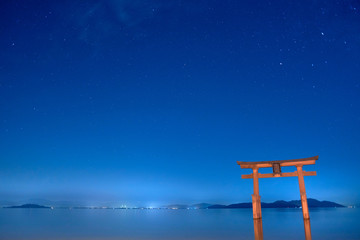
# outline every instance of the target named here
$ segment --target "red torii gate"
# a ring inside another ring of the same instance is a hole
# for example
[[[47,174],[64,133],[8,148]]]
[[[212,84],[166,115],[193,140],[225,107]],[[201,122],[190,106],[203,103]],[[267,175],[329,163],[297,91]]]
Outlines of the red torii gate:
[[[243,179],[247,179],[252,178],[254,185],[254,194],[252,195],[253,217],[255,219],[262,219],[261,208],[261,202],[259,192],[259,178],[285,177],[298,177],[302,207],[303,216],[304,220],[309,220],[309,214],[304,180],[304,176],[316,176],[316,172],[314,171],[307,172],[302,169],[303,165],[313,165],[318,158],[318,156],[314,156],[314,157],[298,159],[286,160],[269,161],[253,162],[244,162],[238,161],[237,163],[243,168],[250,168],[253,170],[253,174],[243,175],[242,176]],[[258,168],[267,168],[272,166],[273,170],[273,173],[263,174],[258,172]],[[280,167],[287,167],[290,166],[296,166],[297,171],[293,172],[282,172]]]

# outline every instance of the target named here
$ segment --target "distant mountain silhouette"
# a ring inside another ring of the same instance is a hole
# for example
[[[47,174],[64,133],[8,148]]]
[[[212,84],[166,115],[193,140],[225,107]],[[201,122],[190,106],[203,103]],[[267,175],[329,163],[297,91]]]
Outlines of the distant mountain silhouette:
[[[252,203],[251,202],[247,202],[246,203],[242,203],[232,204],[225,207],[227,208],[250,208],[252,207]]]
[[[50,208],[50,207],[34,204],[24,204],[19,206],[15,206],[5,207],[8,208]]]
[[[45,199],[35,198],[29,198],[31,199],[27,199],[15,201],[0,200],[0,206],[2,207],[17,206],[30,203],[39,205],[44,206],[53,206],[58,208],[61,207],[65,207],[82,206],[86,206],[86,202],[76,201],[54,201]],[[104,204],[100,204],[98,205],[102,205]]]
[[[309,198],[308,201],[308,206],[309,208],[324,207],[346,207],[344,206],[334,202],[328,201],[320,201],[315,199]],[[294,200],[290,202],[300,207],[301,205],[301,201],[299,200]]]
[[[301,206],[301,202],[300,200],[296,200],[288,201],[279,200],[272,203],[266,203],[262,202],[261,205],[262,208],[300,208]],[[327,208],[342,207],[346,207],[344,206],[334,202],[326,201],[320,201],[315,199],[309,198],[308,201],[308,207],[311,208]],[[245,203],[241,203],[226,205],[212,205],[208,207],[208,209],[229,208],[252,208],[252,204],[251,202],[247,202]]]
[[[300,201],[300,206],[295,205],[295,204],[291,202],[293,201],[287,202],[288,201],[278,200],[280,201],[276,201],[272,203],[263,203],[260,205],[264,208],[297,208],[301,206],[301,202]]]
[[[227,205],[217,204],[201,203],[190,205],[178,204],[174,204],[161,207],[159,208],[174,209],[222,209],[227,208],[225,209],[244,208],[252,208],[252,202],[246,202],[244,203],[239,203]],[[300,200],[296,200],[288,201],[279,200],[271,203],[267,203],[263,202],[261,204],[262,208],[299,208],[302,206]],[[308,207],[311,208],[336,208],[336,207],[340,208],[345,206],[334,202],[328,201],[320,201],[315,199],[309,198],[308,201]],[[4,208],[51,208],[43,205],[49,205],[47,204],[22,204],[24,205],[4,206]],[[103,209],[105,207],[88,207],[79,205],[77,206],[72,206],[71,208],[83,209],[92,208],[99,208]],[[59,206],[55,206],[55,208],[63,208],[65,207]]]
[[[194,204],[188,207],[190,208],[199,209],[203,209],[208,208],[208,207],[213,205],[214,204],[204,203],[200,203],[198,204]]]

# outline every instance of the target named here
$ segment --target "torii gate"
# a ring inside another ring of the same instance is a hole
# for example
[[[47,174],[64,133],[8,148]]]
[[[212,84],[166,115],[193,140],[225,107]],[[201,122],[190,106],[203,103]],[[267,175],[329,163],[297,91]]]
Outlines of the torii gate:
[[[262,219],[261,208],[261,202],[259,192],[259,178],[284,177],[298,177],[302,207],[303,216],[304,220],[309,220],[309,214],[306,193],[305,189],[304,176],[316,176],[316,172],[314,171],[307,172],[302,170],[303,165],[313,165],[318,158],[318,156],[314,156],[314,157],[298,159],[288,160],[269,161],[255,162],[244,162],[238,161],[237,163],[243,168],[250,168],[253,170],[253,174],[243,175],[242,176],[243,179],[247,179],[252,178],[254,185],[254,194],[252,195],[253,217],[255,219]],[[267,168],[272,166],[273,170],[273,173],[263,174],[258,172],[258,168]],[[297,171],[293,172],[281,172],[281,167],[287,167],[290,166],[296,166]]]

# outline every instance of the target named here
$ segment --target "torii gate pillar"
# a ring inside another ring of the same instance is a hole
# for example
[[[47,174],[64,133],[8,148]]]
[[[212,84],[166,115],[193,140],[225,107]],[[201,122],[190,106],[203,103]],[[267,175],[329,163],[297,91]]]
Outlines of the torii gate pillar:
[[[260,219],[262,218],[261,213],[261,198],[259,194],[259,183],[258,172],[258,168],[254,168],[253,171],[253,177],[254,193],[252,196],[253,215],[253,218],[256,219]]]
[[[307,202],[307,198],[306,193],[304,179],[303,173],[302,166],[297,166],[297,171],[299,184],[300,194],[301,199],[303,216],[304,220],[306,220],[310,219],[309,214],[308,206]]]
[[[310,219],[309,214],[304,180],[304,176],[316,176],[316,171],[306,172],[302,169],[303,165],[313,165],[318,158],[316,155],[315,157],[299,159],[287,160],[270,161],[256,162],[237,162],[243,168],[251,168],[254,172],[251,174],[241,176],[245,179],[249,178],[253,178],[254,189],[254,194],[252,194],[253,218],[256,219],[262,219],[261,208],[261,202],[259,192],[259,178],[284,177],[298,177],[302,207],[303,216],[304,220]],[[281,167],[286,167],[289,166],[296,166],[297,170],[294,172],[281,172]],[[258,172],[259,168],[266,168],[271,166],[273,169],[273,173],[263,174]]]

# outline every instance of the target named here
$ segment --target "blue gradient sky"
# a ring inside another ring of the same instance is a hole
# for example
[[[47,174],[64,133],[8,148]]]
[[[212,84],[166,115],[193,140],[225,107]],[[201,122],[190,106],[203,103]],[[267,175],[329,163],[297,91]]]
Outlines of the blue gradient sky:
[[[56,200],[82,201],[87,203],[116,202],[137,205],[208,202],[217,203],[229,203],[251,201],[252,181],[241,179],[241,174],[250,173],[237,166],[236,161],[255,161],[299,158],[320,155],[319,161],[304,170],[317,170],[318,176],[304,179],[309,197],[349,204],[360,202],[360,147],[360,3],[356,1],[216,1],[109,0],[100,1],[0,1],[0,200],[21,200],[33,198]],[[297,178],[260,179],[260,192],[263,201],[300,199]]]

